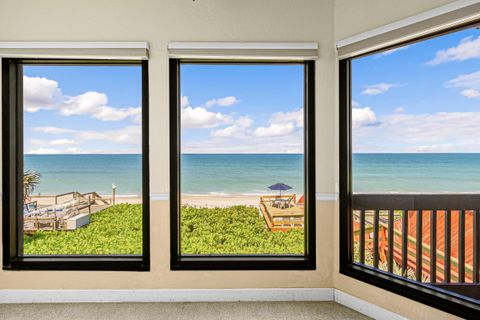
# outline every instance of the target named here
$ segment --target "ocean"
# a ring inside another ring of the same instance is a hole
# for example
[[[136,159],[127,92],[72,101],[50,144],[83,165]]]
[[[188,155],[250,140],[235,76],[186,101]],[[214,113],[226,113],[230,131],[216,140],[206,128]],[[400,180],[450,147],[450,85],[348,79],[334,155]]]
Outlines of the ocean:
[[[354,154],[352,164],[354,192],[480,192],[480,154]],[[193,194],[230,195],[254,195],[271,193],[267,187],[275,183],[280,182],[290,185],[293,189],[288,192],[302,194],[304,189],[303,168],[303,155],[295,154],[183,154],[181,160],[181,193]],[[41,181],[33,194],[55,194],[72,191],[86,192],[95,191],[104,194],[110,194],[112,182],[117,186],[117,195],[141,195],[141,155],[25,155],[25,169],[33,169],[42,174]]]
[[[82,193],[87,192],[95,191],[100,194],[104,194],[108,195],[112,193],[112,183],[116,185],[116,193],[120,195],[141,195],[142,176],[141,171],[141,162],[142,156],[138,154],[121,154],[123,155],[112,154],[108,155],[98,154],[84,155],[24,155],[24,170],[35,170],[41,174],[40,184],[33,190],[33,195],[51,195],[74,191],[78,191]]]
[[[189,194],[240,195],[267,194],[272,192],[266,188],[280,181],[294,188],[288,192],[303,193],[303,155],[295,154],[183,154],[181,160],[181,192]],[[117,186],[116,193],[120,195],[141,195],[141,155],[24,155],[24,170],[33,169],[41,174],[41,181],[38,187],[34,190],[33,194],[56,194],[73,191],[85,192],[96,191],[102,194],[112,194],[111,186],[113,182]]]
[[[417,154],[353,154],[352,161],[352,186],[354,192],[379,192],[436,193],[451,192],[456,193],[473,192],[480,192],[480,154],[466,153],[429,153]]]
[[[304,187],[303,169],[303,154],[183,154],[181,160],[181,193],[193,194],[246,195],[271,194],[272,192],[267,187],[278,182],[284,183],[292,187],[287,193],[303,193]]]

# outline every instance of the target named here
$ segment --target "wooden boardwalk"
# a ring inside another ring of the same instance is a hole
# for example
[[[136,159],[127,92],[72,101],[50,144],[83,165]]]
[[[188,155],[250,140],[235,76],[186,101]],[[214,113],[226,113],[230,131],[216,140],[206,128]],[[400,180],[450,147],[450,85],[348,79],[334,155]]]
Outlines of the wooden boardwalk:
[[[82,219],[82,225],[88,224],[89,219],[89,215],[102,210],[110,206],[110,201],[102,197],[96,192],[80,193],[75,191],[57,195],[51,197],[54,199],[52,204],[39,206],[36,202],[34,208],[29,204],[25,204],[23,222],[24,220],[24,233],[33,233],[40,230],[44,231],[71,230],[77,224],[76,219]]]
[[[444,268],[445,239],[444,235],[445,211],[437,211],[436,228],[436,282],[440,282],[444,281]],[[452,211],[451,214],[450,243],[451,271],[451,282],[458,282],[459,236],[459,219],[460,211]],[[465,211],[465,282],[472,282],[473,276],[473,211]],[[422,236],[422,273],[424,277],[430,275],[430,252],[431,248],[430,219],[431,211],[423,211]],[[416,211],[408,211],[408,259],[407,261],[409,269],[416,271]],[[399,214],[395,214],[394,225],[393,258],[398,265],[402,265],[402,237],[403,233],[402,226],[402,222]],[[380,213],[379,236],[379,247],[380,261],[385,263],[388,250],[388,221],[385,214]],[[366,224],[365,229],[365,236],[366,250],[373,250],[372,231],[373,233],[373,215],[367,215],[365,220]],[[354,223],[355,241],[359,241],[359,220],[357,215]]]
[[[304,208],[303,203],[296,203],[296,195],[284,195],[280,196],[260,196],[260,209],[266,222],[268,228],[273,231],[284,231],[290,229],[300,229],[304,227]],[[279,203],[283,206],[276,206],[275,203]]]

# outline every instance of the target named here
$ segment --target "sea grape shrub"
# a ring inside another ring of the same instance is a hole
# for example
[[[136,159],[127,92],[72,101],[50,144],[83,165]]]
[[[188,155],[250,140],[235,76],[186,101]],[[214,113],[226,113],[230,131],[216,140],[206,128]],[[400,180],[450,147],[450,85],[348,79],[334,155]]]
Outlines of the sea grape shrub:
[[[202,208],[182,205],[180,217],[181,249],[181,254],[290,254],[304,254],[304,233],[302,229],[294,229],[286,231],[271,232],[266,226],[264,220],[257,207],[241,206],[236,206],[224,208]]]

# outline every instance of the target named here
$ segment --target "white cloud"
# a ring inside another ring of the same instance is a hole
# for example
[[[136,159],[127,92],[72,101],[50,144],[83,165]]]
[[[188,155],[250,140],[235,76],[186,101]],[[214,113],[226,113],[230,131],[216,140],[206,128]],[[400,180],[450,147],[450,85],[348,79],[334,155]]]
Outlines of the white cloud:
[[[61,115],[65,116],[84,115],[88,115],[96,119],[104,121],[120,121],[132,116],[137,123],[141,112],[141,107],[116,108],[107,106],[108,98],[106,94],[93,91],[90,91],[73,97],[67,98],[59,107],[59,111]]]
[[[75,130],[70,129],[48,126],[46,127],[33,127],[32,130],[38,132],[40,132],[50,134],[62,134],[75,132]]]
[[[193,108],[189,106],[181,109],[181,124],[184,129],[212,128],[213,128],[218,126],[222,124],[226,124],[230,121],[230,117],[221,113],[211,112],[202,107],[197,107]]]
[[[242,127],[238,125],[233,125],[225,128],[212,131],[211,134],[212,137],[222,138],[239,137],[244,137],[245,135],[245,129]]]
[[[139,123],[141,120],[141,107],[117,108],[106,106],[98,107],[98,111],[92,114],[92,117],[104,121],[118,121],[123,120],[129,117],[133,118],[135,123]]]
[[[281,123],[285,124],[283,123],[293,122],[296,126],[301,127],[303,127],[304,120],[303,119],[303,109],[299,109],[289,112],[280,112],[274,113],[271,117],[269,121],[270,124]]]
[[[23,76],[24,94],[24,105],[25,111],[30,112],[36,112],[40,110],[47,109],[53,109],[57,101],[61,96],[61,92],[56,81],[52,80],[42,77],[35,77]]]
[[[292,133],[295,129],[295,128],[292,122],[287,122],[289,123],[277,124],[270,124],[270,126],[266,127],[259,127],[255,129],[254,133],[256,137],[276,137],[288,135]]]
[[[225,107],[233,105],[241,101],[234,96],[225,96],[227,97],[220,98],[216,98],[209,100],[205,103],[205,107],[208,108],[215,106],[218,106]]]
[[[98,108],[107,104],[108,100],[106,94],[100,93],[94,91],[90,91],[67,99],[63,103],[59,108],[60,114],[65,116],[82,115],[86,115],[93,114],[97,112]]]
[[[466,97],[471,99],[480,97],[480,71],[479,71],[468,74],[464,74],[457,77],[447,82],[446,85],[447,87],[458,88],[462,89],[461,94]]]
[[[65,139],[65,138],[63,139],[59,139],[50,141],[49,144],[53,146],[67,146],[76,145],[77,143],[76,141],[69,139]]]
[[[31,139],[29,143],[33,146],[70,146],[78,144],[79,143],[74,140],[68,139],[63,138],[63,139],[50,140],[44,141],[46,140],[35,139]]]
[[[353,128],[357,128],[367,126],[375,126],[379,124],[379,122],[377,121],[375,112],[369,107],[366,107],[362,108],[352,108],[352,126]]]
[[[223,115],[229,119],[220,122],[215,130],[210,131],[209,138],[197,140],[187,140],[182,137],[182,152],[191,153],[296,153],[301,153],[303,149],[303,109],[296,109],[291,111],[279,112],[271,114],[265,125],[257,128],[253,127],[253,120],[248,116],[244,116],[234,117],[234,115]],[[202,112],[210,112],[203,108]],[[276,139],[276,137],[281,137],[281,139]],[[211,123],[217,123],[215,120]]]
[[[181,108],[183,108],[189,106],[190,104],[188,96],[181,96]]]
[[[436,52],[435,58],[425,64],[433,66],[452,61],[462,61],[475,58],[480,58],[480,36],[476,38],[471,36],[461,40],[457,46],[442,50]]]
[[[33,149],[26,153],[29,154],[58,154],[61,152],[57,149],[47,148],[40,148],[36,149]]]
[[[141,150],[137,148],[125,148],[109,150],[103,149],[83,149],[76,147],[70,147],[68,148],[42,148],[32,149],[26,153],[29,154],[137,154],[141,152]]]
[[[241,127],[248,128],[246,127],[251,127],[253,123],[253,121],[250,117],[246,116],[243,116],[236,120],[236,124]]]
[[[466,97],[470,99],[476,98],[480,97],[480,91],[475,89],[465,89],[461,91],[461,94]]]
[[[141,126],[137,125],[131,125],[118,129],[101,131],[89,130],[77,130],[54,127],[32,127],[33,131],[56,135],[60,134],[64,135],[66,134],[72,136],[76,142],[76,144],[86,140],[96,140],[107,141],[119,144],[124,144],[141,145]],[[65,144],[70,140],[66,138],[56,140],[56,145]],[[34,145],[37,141],[37,145],[39,140],[34,139]]]
[[[363,95],[376,95],[387,92],[388,91],[393,87],[395,86],[394,84],[384,83],[379,83],[372,85],[368,86],[367,85],[365,90],[360,93]]]
[[[398,113],[384,116],[380,118],[379,126],[370,126],[354,128],[353,135],[353,144],[354,152],[480,152],[480,138],[478,138],[478,123],[480,123],[480,112],[440,112],[432,114],[412,114]]]
[[[388,50],[384,51],[379,53],[378,56],[387,56],[399,51],[407,50],[407,49],[411,46],[407,45],[405,46],[404,46]]]
[[[97,140],[108,141],[113,142],[119,144],[124,144],[141,145],[141,126],[132,125],[122,128],[113,130],[101,131],[76,131],[74,136],[78,139],[83,140]]]
[[[225,128],[212,131],[210,134],[212,137],[223,138],[246,138],[251,136],[251,129],[249,128],[253,125],[253,120],[247,116],[243,116],[236,120],[234,125]]]
[[[32,77],[24,76],[24,107],[27,112],[36,112],[42,110],[48,110],[57,109],[62,116],[86,115],[102,121],[117,121],[124,120],[130,117],[134,123],[141,123],[141,108],[137,107],[117,108],[108,106],[108,98],[106,94],[93,91],[89,91],[76,96],[70,97],[63,95],[56,81],[41,77]]]
[[[400,113],[405,112],[405,108],[403,107],[398,107],[394,109],[395,114],[396,113]]]

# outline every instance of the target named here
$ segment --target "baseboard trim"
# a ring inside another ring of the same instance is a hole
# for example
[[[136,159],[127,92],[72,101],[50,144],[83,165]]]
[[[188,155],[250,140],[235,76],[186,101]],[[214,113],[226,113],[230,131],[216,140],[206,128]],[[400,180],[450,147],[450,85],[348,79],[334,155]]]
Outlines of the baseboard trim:
[[[405,320],[406,318],[389,311],[366,301],[333,288],[274,288],[270,289],[138,289],[130,290],[126,289],[114,290],[0,290],[0,304],[29,303],[94,303],[149,302],[228,302],[269,301],[334,301],[363,314],[375,319]]]
[[[397,314],[364,300],[348,294],[339,290],[335,289],[334,292],[334,301],[356,311],[374,319],[378,319],[381,320],[385,319],[394,320],[406,320],[408,319]]]
[[[162,289],[109,290],[0,290],[0,303],[86,303],[109,302],[221,302],[244,301],[333,301],[334,293],[334,288],[281,288],[277,289]]]

